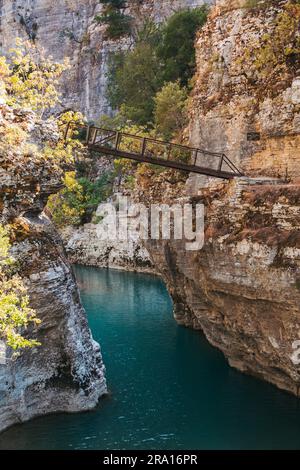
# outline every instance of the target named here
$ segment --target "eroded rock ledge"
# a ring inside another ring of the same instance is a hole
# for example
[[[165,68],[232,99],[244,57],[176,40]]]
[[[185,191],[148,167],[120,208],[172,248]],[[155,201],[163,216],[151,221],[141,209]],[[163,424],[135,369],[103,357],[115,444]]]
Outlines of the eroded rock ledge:
[[[155,274],[156,272],[149,254],[145,247],[135,239],[131,238],[125,241],[109,240],[100,240],[97,234],[97,224],[89,223],[78,228],[72,227],[67,227],[61,231],[61,234],[69,260],[71,263],[102,268],[109,268],[128,271]]]
[[[6,364],[0,364],[0,431],[13,424],[25,421],[36,416],[56,412],[76,412],[90,409],[96,406],[100,397],[106,392],[104,369],[99,345],[93,340],[81,302],[75,280],[65,254],[61,240],[51,222],[42,212],[47,196],[59,188],[61,177],[59,167],[50,159],[46,160],[30,155],[23,155],[20,151],[1,157],[0,182],[0,223],[8,223],[12,226],[13,254],[18,263],[20,274],[28,287],[31,303],[41,321],[35,332],[28,330],[28,335],[37,339],[42,345],[31,350],[23,351],[18,358],[12,359],[8,350]],[[47,130],[36,125],[32,115],[15,112],[3,105],[0,110],[1,126],[16,123],[22,123],[23,128],[31,131],[34,140]]]

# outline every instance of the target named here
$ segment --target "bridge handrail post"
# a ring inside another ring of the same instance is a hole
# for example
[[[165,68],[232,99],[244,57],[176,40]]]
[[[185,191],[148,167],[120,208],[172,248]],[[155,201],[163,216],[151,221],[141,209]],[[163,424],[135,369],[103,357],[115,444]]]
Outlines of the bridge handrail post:
[[[95,145],[98,132],[98,128],[95,127],[94,130],[94,134],[92,142],[93,145]]]
[[[116,133],[115,143],[115,147],[117,151],[119,148],[122,136],[120,132],[118,130]]]
[[[219,171],[222,171],[222,168],[224,160],[224,155],[223,153],[220,157],[220,160],[218,168]]]
[[[147,139],[145,136],[142,141],[141,155],[144,156],[145,154],[147,143]]]
[[[90,137],[90,133],[91,127],[89,124],[87,127],[86,142],[87,146],[89,143]]]

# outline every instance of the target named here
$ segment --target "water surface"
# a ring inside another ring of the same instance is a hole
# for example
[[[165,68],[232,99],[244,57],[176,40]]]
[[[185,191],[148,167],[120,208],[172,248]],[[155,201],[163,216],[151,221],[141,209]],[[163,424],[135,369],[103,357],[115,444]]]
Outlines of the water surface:
[[[76,274],[80,285],[82,298],[95,339],[101,343],[103,356],[106,366],[110,395],[101,401],[97,409],[91,412],[72,415],[58,415],[38,418],[26,424],[15,426],[0,436],[0,449],[243,449],[267,449],[300,448],[300,401],[268,384],[242,374],[230,368],[220,352],[210,346],[200,333],[177,326],[172,317],[172,303],[161,280],[152,276],[92,268],[76,267]]]

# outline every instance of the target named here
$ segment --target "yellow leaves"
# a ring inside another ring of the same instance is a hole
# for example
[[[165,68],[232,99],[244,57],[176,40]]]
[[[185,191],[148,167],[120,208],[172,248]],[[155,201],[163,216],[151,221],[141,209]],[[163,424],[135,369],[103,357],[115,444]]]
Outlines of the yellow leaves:
[[[77,125],[83,125],[84,121],[84,117],[81,112],[68,111],[66,112],[65,112],[59,117],[58,124],[61,125],[67,125],[68,123],[72,123],[76,126]]]
[[[70,67],[67,59],[62,64],[52,62],[51,56],[46,57],[43,51],[38,51],[28,42],[17,39],[16,48],[12,50],[9,65],[4,57],[0,57],[0,98],[11,107],[30,110],[42,117],[45,111],[49,111],[59,100],[58,83],[63,71]],[[84,146],[75,139],[68,139],[67,143],[63,139],[63,124],[70,122],[83,123],[83,116],[79,113],[75,113],[70,111],[61,115],[57,123],[61,132],[61,140],[57,142],[46,142],[43,149],[28,145],[28,132],[19,124],[6,123],[0,127],[0,150],[2,154],[19,153],[29,154],[38,158],[52,159],[53,162],[62,162],[69,163],[73,161],[74,150],[79,150]],[[5,89],[1,89],[1,79]]]
[[[27,137],[27,133],[17,124],[9,124],[0,126],[0,150],[3,156],[13,148],[19,149],[25,142]]]
[[[30,42],[24,42],[17,38],[15,48],[11,50],[11,62],[12,66],[8,69],[8,73],[5,73],[5,62],[1,65],[0,61],[0,78],[2,67],[4,71],[4,79],[9,99],[9,104],[21,108],[28,108],[38,112],[42,115],[46,109],[54,106],[58,101],[60,96],[57,90],[57,86],[62,73],[70,67],[68,59],[61,63],[54,63],[51,57],[46,57],[44,51],[37,51]]]
[[[79,196],[82,189],[80,185],[76,179],[76,173],[72,171],[73,172],[67,172],[64,177],[64,184],[68,190],[72,191],[73,192],[77,192]]]
[[[6,61],[6,58],[4,57],[0,57],[0,80],[4,80],[9,74],[9,67]]]
[[[23,283],[22,279],[16,274],[10,273],[10,268],[13,264],[13,259],[9,256],[10,242],[7,227],[0,226],[0,338],[4,339],[9,347],[15,350],[23,348],[36,346],[41,344],[34,340],[26,339],[22,336],[20,331],[26,329],[30,323],[36,325],[40,323],[34,311],[29,304],[29,298],[27,294],[27,290]]]
[[[9,258],[9,251],[10,245],[8,233],[8,229],[0,225],[0,270],[2,265],[7,265]]]

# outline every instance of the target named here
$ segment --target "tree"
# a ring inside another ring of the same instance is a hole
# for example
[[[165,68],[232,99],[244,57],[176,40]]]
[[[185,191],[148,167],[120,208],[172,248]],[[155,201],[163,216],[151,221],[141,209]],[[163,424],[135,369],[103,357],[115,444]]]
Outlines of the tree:
[[[51,56],[46,56],[43,50],[37,51],[30,42],[24,42],[17,38],[15,48],[11,50],[10,63],[8,64],[5,58],[1,57],[0,70],[0,75],[5,85],[7,96],[7,104],[16,108],[25,109],[30,109],[38,113],[42,117],[45,111],[55,105],[59,99],[58,84],[63,72],[69,67],[67,59],[62,63],[54,63]]]
[[[9,256],[10,245],[8,233],[8,229],[0,225],[0,338],[6,341],[7,345],[16,350],[40,345],[40,343],[34,340],[24,338],[20,331],[26,329],[29,324],[36,325],[40,323],[34,311],[29,305],[29,300],[26,289],[21,278],[13,270],[15,262],[13,258]]]
[[[110,74],[112,81],[109,90],[109,95],[110,101],[114,108],[119,109],[124,116],[135,123],[141,125],[147,124],[153,119],[154,101],[154,96],[162,84],[160,72],[160,66],[154,49],[149,43],[141,42],[135,48],[124,55],[123,60],[118,56],[118,64],[115,68],[114,74]]]
[[[157,55],[164,65],[163,72],[163,81],[167,82],[179,80],[182,86],[187,86],[195,71],[195,51],[194,44],[197,32],[206,22],[208,11],[206,5],[201,8],[182,10],[171,16],[165,25],[162,30],[162,39],[157,49]]]
[[[106,33],[109,38],[115,40],[127,35],[131,34],[131,30],[132,18],[128,15],[124,14],[122,10],[126,7],[125,1],[121,0],[101,0],[101,3],[105,5],[104,10],[102,15],[99,15],[95,18],[98,23],[107,25]]]
[[[155,111],[154,115],[155,119],[155,126],[157,130],[166,140],[170,140],[176,132],[183,128],[187,119],[187,92],[186,88],[181,88],[179,82],[174,82],[176,83],[168,82],[156,95],[155,100]]]
[[[103,174],[97,181],[93,182],[85,177],[77,178],[76,173],[72,171],[65,174],[63,182],[64,188],[60,192],[49,197],[47,207],[51,214],[53,221],[58,227],[62,227],[68,225],[78,226],[89,221],[100,202],[107,199],[111,192],[111,183],[110,178],[111,176],[109,172]]]
[[[181,86],[187,86],[195,71],[195,54],[194,43],[197,30],[206,22],[207,12],[207,7],[190,10],[183,10],[170,17],[166,24],[158,26],[148,19],[142,29],[136,33],[135,49],[113,55],[109,68],[108,81],[108,98],[112,108],[118,110],[127,119],[138,125],[147,125],[151,128],[154,119],[155,95],[166,82],[180,82]]]

